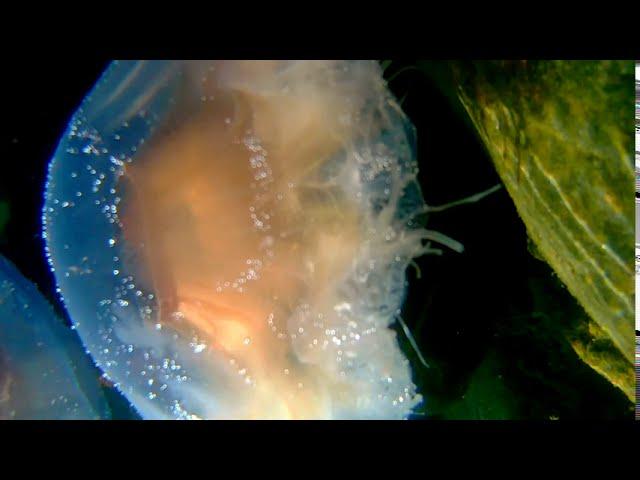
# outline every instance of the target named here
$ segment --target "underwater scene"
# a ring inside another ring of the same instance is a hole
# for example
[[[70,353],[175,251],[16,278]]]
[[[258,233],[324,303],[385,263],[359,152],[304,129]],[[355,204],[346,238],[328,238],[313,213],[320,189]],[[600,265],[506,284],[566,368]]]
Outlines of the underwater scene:
[[[640,217],[640,65],[636,63],[635,68],[635,170],[636,219],[635,264],[635,287],[636,293],[640,288],[640,238],[638,217]],[[635,303],[635,333],[636,337],[635,356],[636,402],[635,420],[640,419],[640,406],[638,401],[640,397],[640,391],[639,387],[640,379],[640,298],[636,294]]]
[[[640,165],[631,130],[635,62],[615,60],[448,61],[346,60],[151,60],[85,61],[49,59],[47,66],[60,73],[43,83],[39,66],[27,63],[3,80],[7,91],[36,92],[8,100],[10,127],[0,133],[0,149],[11,166],[0,175],[0,419],[128,419],[557,420],[638,418],[638,300],[634,300],[632,238],[636,230],[635,273],[638,286],[640,241],[637,229]],[[636,146],[639,126],[638,73],[636,68]],[[635,181],[636,211],[630,201]]]

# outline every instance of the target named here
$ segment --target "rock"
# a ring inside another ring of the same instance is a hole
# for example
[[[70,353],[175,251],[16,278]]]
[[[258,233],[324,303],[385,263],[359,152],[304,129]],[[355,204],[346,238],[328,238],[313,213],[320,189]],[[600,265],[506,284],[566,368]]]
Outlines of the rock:
[[[582,325],[580,331],[568,336],[573,347],[583,360],[633,399],[634,319],[633,246],[630,240],[634,236],[633,169],[633,141],[630,110],[634,71],[632,61],[492,61],[488,62],[456,62],[450,67],[458,98],[469,115],[518,211],[537,252],[547,261],[593,321]],[[613,348],[597,349],[594,345],[610,344]]]

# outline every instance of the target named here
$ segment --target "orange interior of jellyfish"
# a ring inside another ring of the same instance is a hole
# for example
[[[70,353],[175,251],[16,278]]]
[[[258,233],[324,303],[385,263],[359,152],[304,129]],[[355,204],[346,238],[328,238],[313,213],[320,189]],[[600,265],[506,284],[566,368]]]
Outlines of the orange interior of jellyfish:
[[[127,195],[120,215],[126,243],[139,253],[144,281],[155,295],[159,309],[155,320],[187,337],[195,336],[208,347],[223,353],[239,370],[238,382],[252,391],[250,417],[311,418],[322,416],[327,407],[326,384],[318,380],[319,373],[295,357],[291,349],[287,321],[297,306],[312,298],[315,305],[331,302],[331,287],[349,266],[361,241],[357,208],[342,190],[324,184],[314,172],[340,149],[348,128],[335,128],[335,99],[312,93],[269,97],[246,91],[210,86],[206,99],[168,128],[153,136],[131,164],[126,165],[122,183]]]

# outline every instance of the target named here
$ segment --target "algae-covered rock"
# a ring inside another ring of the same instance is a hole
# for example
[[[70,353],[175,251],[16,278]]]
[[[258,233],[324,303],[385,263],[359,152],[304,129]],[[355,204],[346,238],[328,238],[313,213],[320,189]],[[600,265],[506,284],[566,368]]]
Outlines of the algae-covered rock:
[[[471,119],[516,207],[539,254],[548,262],[595,323],[585,325],[571,336],[572,345],[581,358],[633,398],[633,388],[630,379],[633,374],[634,342],[634,254],[633,250],[634,224],[633,113],[634,63],[624,61],[487,61],[454,63],[451,68],[458,97]],[[609,343],[613,348],[595,348]],[[611,352],[617,348],[621,356]]]
[[[582,360],[624,392],[631,401],[635,401],[635,386],[636,382],[633,370],[629,366],[625,356],[614,346],[610,338],[598,324],[592,320],[588,319],[577,328],[567,334],[568,339],[574,350]]]

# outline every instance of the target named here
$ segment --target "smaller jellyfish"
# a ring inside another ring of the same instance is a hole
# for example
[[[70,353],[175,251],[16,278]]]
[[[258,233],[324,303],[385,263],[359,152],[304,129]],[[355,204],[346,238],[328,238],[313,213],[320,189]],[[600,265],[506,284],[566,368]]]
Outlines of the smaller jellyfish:
[[[20,274],[16,267],[0,255],[0,419],[56,419],[64,420],[109,418],[109,409],[99,387],[99,377],[90,365],[90,359],[83,350],[75,333],[65,326],[55,314],[52,307],[32,283]]]

